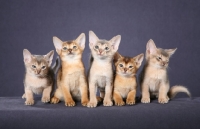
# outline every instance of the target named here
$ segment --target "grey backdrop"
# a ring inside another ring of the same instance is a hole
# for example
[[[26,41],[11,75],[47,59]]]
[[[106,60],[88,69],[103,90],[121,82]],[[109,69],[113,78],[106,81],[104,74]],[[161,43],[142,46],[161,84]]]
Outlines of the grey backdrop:
[[[89,55],[88,42],[88,31],[93,30],[99,38],[110,39],[114,36],[120,34],[122,38],[119,51],[122,55],[135,56],[145,52],[146,43],[150,38],[153,39],[158,47],[167,48],[178,48],[170,63],[169,74],[171,82],[171,85],[179,84],[187,86],[191,92],[193,96],[200,96],[200,87],[199,83],[200,79],[199,75],[200,71],[199,65],[200,61],[199,57],[200,43],[200,0],[140,0],[17,0],[0,0],[0,60],[0,96],[21,96],[23,92],[23,84],[24,68],[22,50],[26,48],[35,54],[45,54],[54,48],[52,41],[52,36],[57,36],[63,40],[71,40],[76,38],[82,32],[86,33],[87,38],[86,43],[86,47],[83,58],[86,68],[88,68],[88,59]]]

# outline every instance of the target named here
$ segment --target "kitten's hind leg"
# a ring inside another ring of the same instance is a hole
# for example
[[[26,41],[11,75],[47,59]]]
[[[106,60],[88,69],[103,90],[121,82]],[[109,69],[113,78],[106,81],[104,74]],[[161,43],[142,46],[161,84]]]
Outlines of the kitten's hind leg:
[[[122,98],[119,92],[115,91],[113,93],[113,97],[115,104],[115,105],[120,106],[126,105],[125,104],[125,103]]]
[[[51,103],[54,104],[60,103],[59,102],[63,96],[61,90],[59,88],[57,89],[56,90],[53,97],[51,99]]]
[[[22,96],[22,99],[26,99],[26,97],[25,92]]]
[[[49,86],[43,90],[43,93],[41,101],[45,103],[48,103],[50,100],[50,95],[52,90],[52,86]]]
[[[126,101],[126,104],[131,105],[135,104],[136,90],[131,90],[128,94]]]

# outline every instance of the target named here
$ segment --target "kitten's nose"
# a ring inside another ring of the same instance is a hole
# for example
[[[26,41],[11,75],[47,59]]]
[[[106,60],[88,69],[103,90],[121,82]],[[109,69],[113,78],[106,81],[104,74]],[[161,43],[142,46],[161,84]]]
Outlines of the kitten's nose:
[[[101,55],[103,51],[104,50],[99,49],[99,54]]]
[[[99,50],[100,55],[102,52],[102,50]]]
[[[40,68],[38,71],[37,69],[37,74],[40,74],[41,70]]]
[[[72,50],[72,49],[68,49],[68,50],[71,54]]]
[[[162,64],[164,67],[166,63],[164,62],[162,62]]]
[[[124,68],[125,73],[128,69],[126,68]]]

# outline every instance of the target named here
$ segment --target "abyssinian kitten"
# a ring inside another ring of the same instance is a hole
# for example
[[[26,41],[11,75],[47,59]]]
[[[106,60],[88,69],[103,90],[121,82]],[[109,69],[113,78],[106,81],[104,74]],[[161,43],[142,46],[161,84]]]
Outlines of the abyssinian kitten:
[[[50,101],[50,97],[54,81],[54,72],[52,68],[50,67],[51,65],[54,53],[54,51],[53,50],[48,53],[49,54],[43,55],[33,55],[26,49],[24,49],[23,52],[25,68],[25,69],[24,88],[25,92],[22,97],[26,99],[25,104],[26,105],[32,105],[34,104],[34,100],[33,93],[37,94],[41,94],[42,92],[42,97],[41,101],[45,103],[49,102]]]
[[[60,100],[64,100],[66,106],[75,106],[75,101],[73,100],[81,101],[82,105],[86,106],[89,100],[88,97],[88,88],[86,80],[85,71],[85,69],[82,60],[82,54],[84,50],[85,46],[85,35],[83,32],[77,39],[70,41],[62,41],[58,38],[57,37],[53,37],[53,42],[57,52],[61,60],[61,66],[59,70],[58,69],[57,80],[57,88],[51,100],[51,103],[55,104],[59,102]]]
[[[101,39],[98,38],[93,31],[89,31],[89,47],[91,51],[91,64],[88,77],[89,83],[90,101],[87,106],[92,108],[97,106],[97,101],[98,101],[96,97],[97,88],[99,88],[100,92],[100,97],[103,98],[103,105],[106,106],[112,106],[113,104],[112,100],[111,99],[112,95],[113,83],[113,72],[112,65],[113,57],[115,53],[118,49],[119,43],[120,45],[121,36],[119,35],[114,37],[110,40],[109,41]]]
[[[136,74],[139,68],[140,67],[144,57],[144,55],[143,53],[134,57],[127,57],[121,56],[117,51],[114,57],[114,61],[116,73],[114,81],[113,100],[114,98],[115,105],[120,106],[126,105],[123,99],[126,99],[126,104],[128,105],[132,105],[135,104],[136,91],[137,85],[137,81]]]
[[[150,103],[150,98],[152,97],[156,97],[158,98],[158,102],[162,104],[167,103],[168,103],[169,99],[174,97],[178,92],[184,92],[190,96],[190,93],[187,88],[186,88],[182,86],[174,86],[170,88],[170,85],[168,77],[167,70],[169,62],[171,56],[175,53],[176,49],[167,49],[157,48],[153,40],[151,39],[147,42],[146,49],[146,63],[141,74],[141,81],[140,79],[142,97],[141,102],[144,103]]]

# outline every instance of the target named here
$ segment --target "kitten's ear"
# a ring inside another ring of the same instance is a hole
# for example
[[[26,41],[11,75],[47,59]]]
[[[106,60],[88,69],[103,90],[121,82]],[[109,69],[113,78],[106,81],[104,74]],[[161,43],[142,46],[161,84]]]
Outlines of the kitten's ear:
[[[174,54],[177,49],[177,48],[173,49],[165,49],[165,50],[169,55],[170,57]]]
[[[32,56],[30,52],[26,49],[24,49],[23,52],[24,62],[26,63],[30,63],[32,59]]]
[[[89,31],[89,47],[92,48],[93,48],[94,44],[96,44],[96,43],[99,39],[95,34],[93,31]]]
[[[157,50],[157,48],[153,40],[151,39],[147,42],[146,49],[146,53],[149,54],[155,54]]]
[[[117,60],[123,57],[117,52],[116,52],[114,56],[114,62],[115,62],[119,61]]]
[[[84,49],[85,47],[85,34],[83,33],[81,33],[75,41],[77,42],[75,43],[78,43],[81,48]]]
[[[63,42],[58,38],[55,36],[53,38],[53,42],[56,49],[56,51],[60,56],[60,54],[62,47]]]
[[[54,54],[54,50],[51,51],[44,56],[44,57],[48,62],[48,64],[50,67],[53,59]]]
[[[140,67],[144,58],[144,54],[143,53],[139,55],[138,55],[132,59],[136,60],[135,61],[137,67]]]
[[[113,50],[116,52],[118,49],[121,39],[121,35],[118,35],[114,37],[109,41],[112,43]]]

